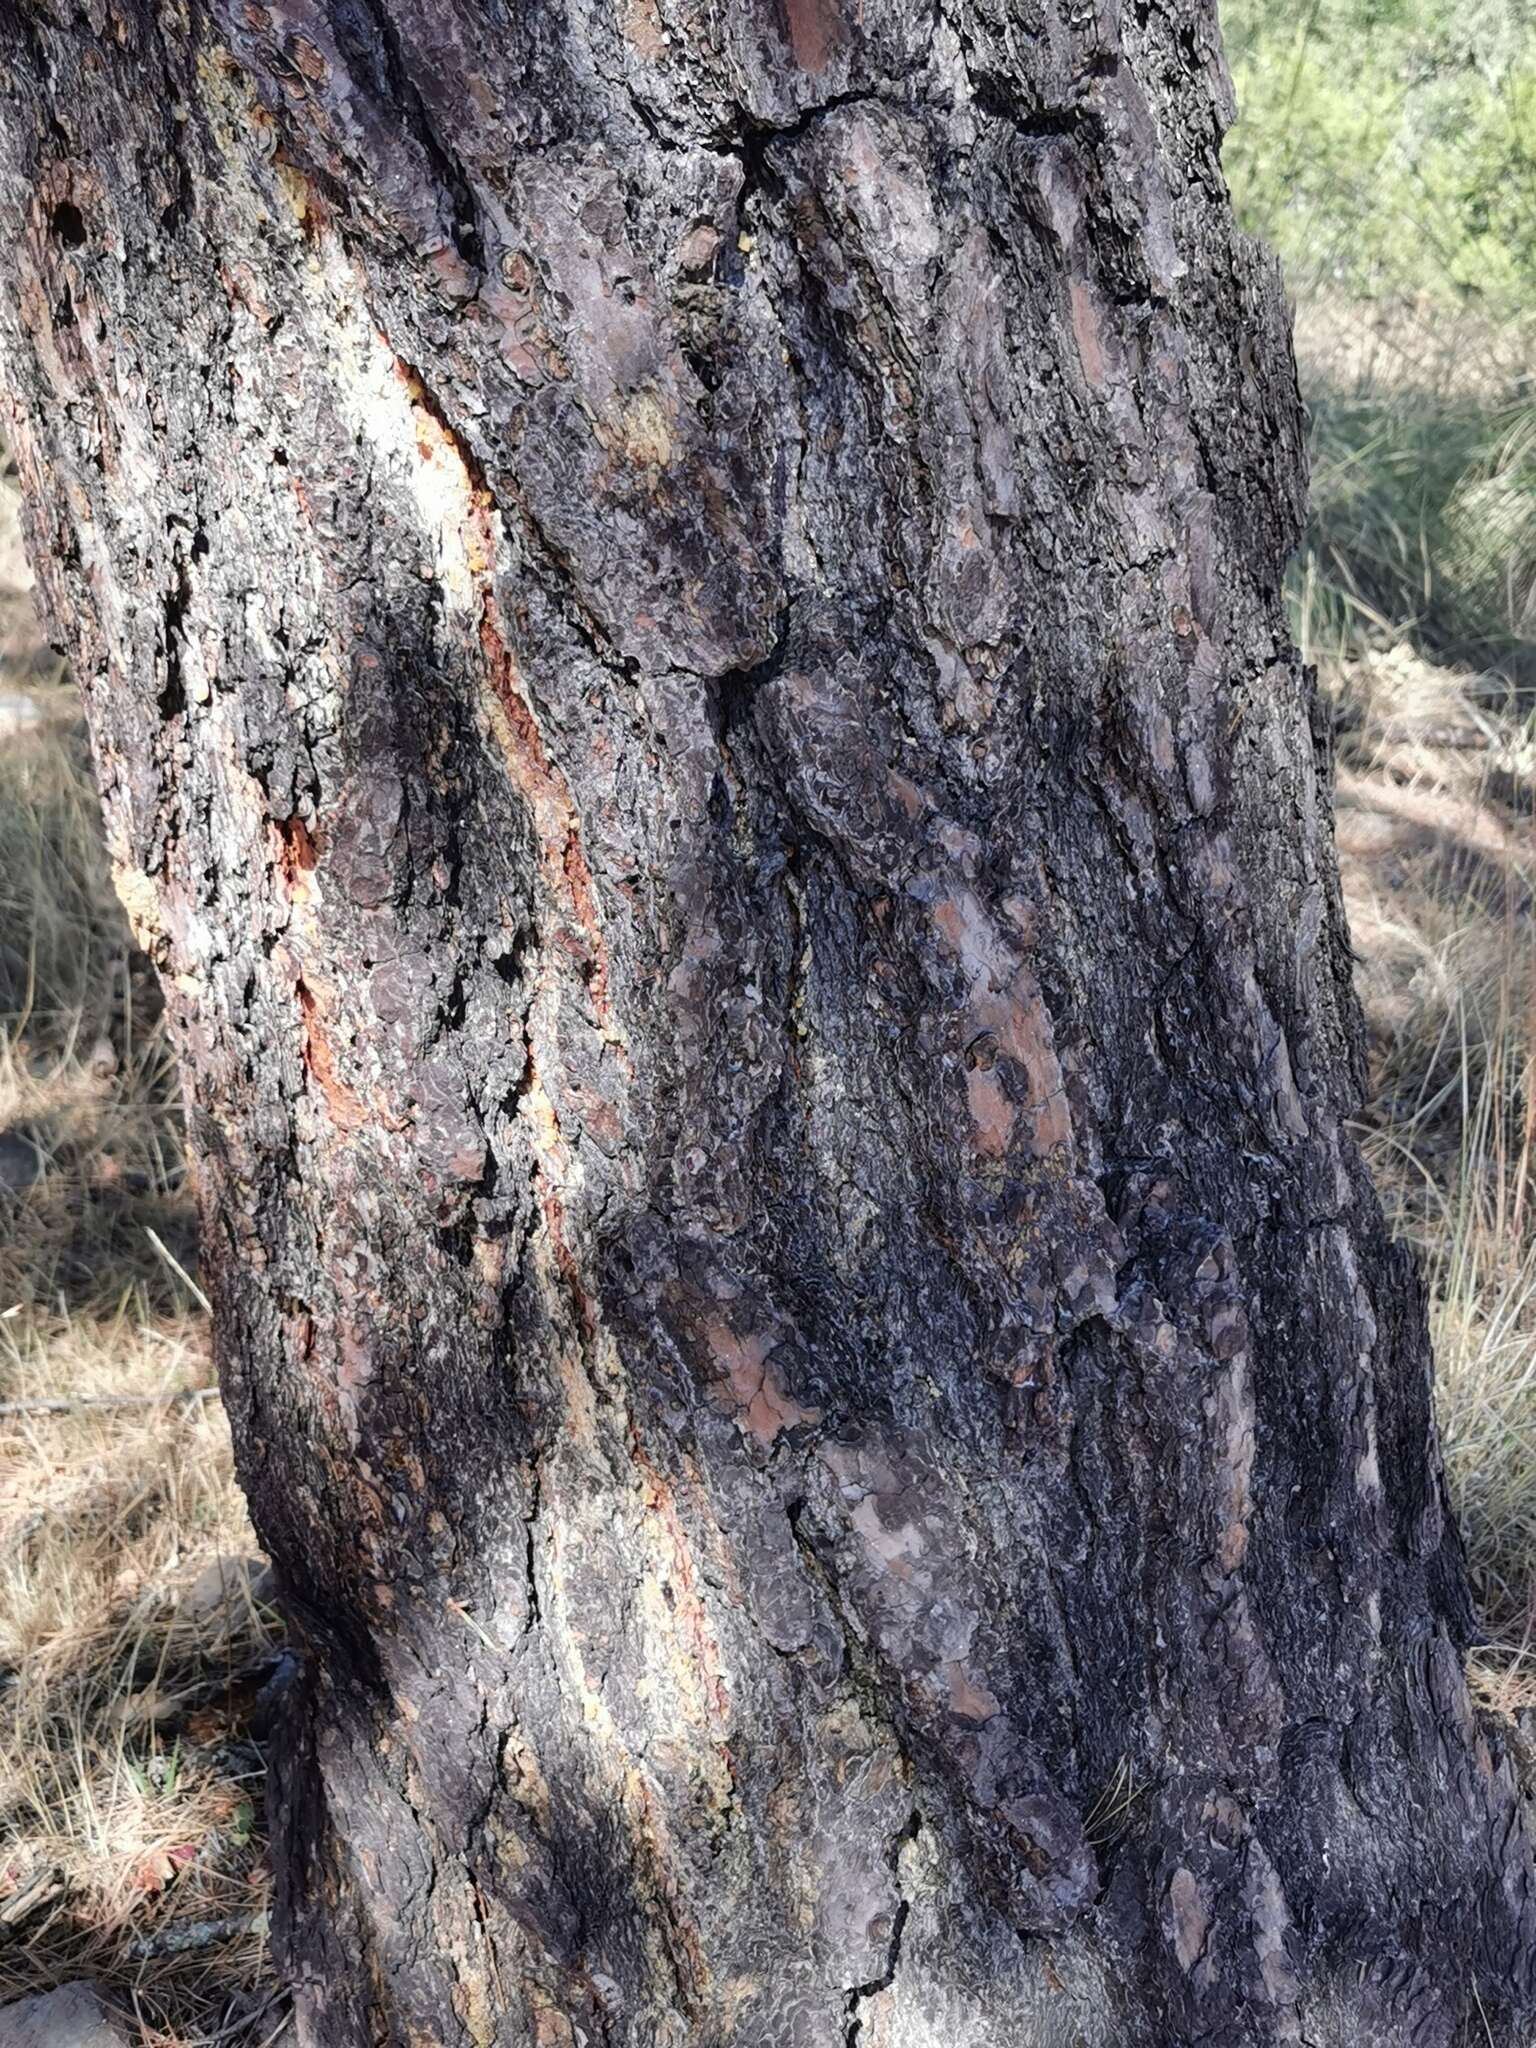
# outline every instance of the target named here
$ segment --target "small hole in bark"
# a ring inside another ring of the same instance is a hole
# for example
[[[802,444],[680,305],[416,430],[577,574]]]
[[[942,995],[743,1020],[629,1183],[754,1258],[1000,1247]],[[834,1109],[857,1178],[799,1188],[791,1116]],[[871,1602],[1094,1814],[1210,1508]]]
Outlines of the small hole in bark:
[[[444,1028],[451,1031],[462,1031],[467,1013],[467,996],[463,974],[456,971],[441,1007],[441,1017]]]
[[[83,246],[87,237],[86,225],[80,210],[70,202],[62,202],[53,211],[50,224],[52,235],[64,248],[75,249]]]
[[[499,979],[508,986],[521,992],[526,978],[526,956],[534,937],[530,929],[523,927],[516,932],[509,943],[496,953],[488,955],[491,964]]]

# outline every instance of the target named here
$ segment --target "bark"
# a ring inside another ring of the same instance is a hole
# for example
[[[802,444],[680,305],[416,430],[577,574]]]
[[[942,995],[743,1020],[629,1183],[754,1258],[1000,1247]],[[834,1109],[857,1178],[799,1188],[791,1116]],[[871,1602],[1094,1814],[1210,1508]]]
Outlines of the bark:
[[[279,1946],[310,2048],[419,2043],[666,2048],[1513,2043],[1536,2002],[1532,1853],[1513,1777],[1461,1678],[1470,1614],[1434,1442],[1424,1304],[1346,1135],[1362,1058],[1330,833],[1327,724],[1284,628],[1279,585],[1304,500],[1299,405],[1274,263],[1233,231],[1218,158],[1230,97],[1208,0],[523,0],[0,0],[2,351],[46,594],[85,691],[120,889],[163,976],[186,1087],[218,1351],[243,1478],[307,1653],[281,1763]]]

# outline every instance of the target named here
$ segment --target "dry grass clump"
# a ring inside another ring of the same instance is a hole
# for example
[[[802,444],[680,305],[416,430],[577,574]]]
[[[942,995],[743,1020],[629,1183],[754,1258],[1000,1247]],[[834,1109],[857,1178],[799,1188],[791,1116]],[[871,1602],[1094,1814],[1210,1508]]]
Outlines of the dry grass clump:
[[[268,1884],[262,1825],[261,1691],[275,1676],[276,1618],[266,1602],[217,1400],[183,1397],[209,1384],[206,1334],[200,1314],[150,1318],[131,1296],[117,1315],[52,1321],[23,1314],[0,1326],[0,1465],[0,2000],[81,1976],[96,1978],[142,2020],[145,2042],[197,2044],[239,2019],[253,2023],[273,2002],[263,1956]],[[62,1410],[25,1404],[66,1398],[75,1405]]]
[[[268,1602],[212,1381],[181,1150],[179,1112],[152,978],[135,952],[110,886],[77,706],[37,646],[0,492],[0,2001],[87,1976],[120,2004],[147,2048],[259,2048],[282,2019],[266,1958],[267,1871],[261,1740],[281,1657],[277,1617]]]
[[[1445,1460],[1487,1636],[1473,1661],[1473,1676],[1486,1697],[1510,1711],[1536,1704],[1536,1117],[1536,960],[1529,923],[1512,921],[1502,959],[1463,930],[1425,954],[1420,1003],[1383,1046],[1383,1065],[1403,1080],[1417,1051],[1418,1093],[1384,1098],[1368,1133],[1368,1153],[1400,1233],[1416,1244],[1429,1287]]]

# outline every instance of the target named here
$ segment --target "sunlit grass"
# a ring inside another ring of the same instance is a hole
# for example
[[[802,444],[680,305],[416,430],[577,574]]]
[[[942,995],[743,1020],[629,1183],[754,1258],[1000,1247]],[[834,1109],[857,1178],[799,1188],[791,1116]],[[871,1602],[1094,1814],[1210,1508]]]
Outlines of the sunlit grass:
[[[1536,1224],[1532,1102],[1536,962],[1527,937],[1509,954],[1502,977],[1478,988],[1458,990],[1421,1062],[1423,1082],[1417,1103],[1398,1102],[1393,1120],[1374,1129],[1371,1145],[1378,1181],[1388,1195],[1398,1224],[1419,1250],[1429,1288],[1444,1458],[1487,1639],[1474,1656],[1474,1674],[1487,1697],[1506,1708],[1536,1703]]]
[[[0,1537],[0,1910],[36,1898],[19,1922],[26,1937],[0,1949],[0,1997],[79,1975],[96,1976],[165,2016],[187,2015],[187,1955],[174,1947],[175,1929],[211,1922],[230,1987],[258,1979],[267,1883],[260,1845],[261,1759],[229,1703],[232,1684],[270,1653],[276,1620],[231,1561],[226,1598],[215,1559],[244,1559],[253,1548],[217,1402],[181,1397],[207,1385],[209,1365],[201,1317],[148,1318],[128,1312],[112,1318],[48,1321],[20,1316],[0,1326]],[[64,1391],[79,1405],[63,1411],[28,1407]],[[190,1964],[206,1976],[206,1952]]]
[[[1484,673],[1437,664],[1402,646],[1333,657],[1323,671],[1341,722],[1338,835],[1360,990],[1371,1031],[1371,1093],[1361,1134],[1395,1229],[1415,1246],[1428,1287],[1444,1459],[1487,1639],[1474,1655],[1473,1676],[1486,1699],[1507,1708],[1536,1703],[1536,911],[1536,848],[1531,827],[1536,768],[1530,717]]]

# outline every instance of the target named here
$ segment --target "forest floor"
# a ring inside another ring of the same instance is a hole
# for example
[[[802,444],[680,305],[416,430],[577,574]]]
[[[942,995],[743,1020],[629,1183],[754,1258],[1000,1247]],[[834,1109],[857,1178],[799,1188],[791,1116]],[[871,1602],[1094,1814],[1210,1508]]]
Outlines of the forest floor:
[[[264,1957],[268,1886],[262,1795],[263,1692],[283,1656],[212,1384],[172,1080],[152,986],[109,887],[76,706],[32,620],[9,485],[0,489],[0,2002],[76,1978],[94,1978],[120,2000],[146,2048],[260,2048],[283,2021]],[[1372,1094],[1359,1128],[1398,1228],[1417,1243],[1432,1287],[1444,1443],[1489,1636],[1472,1660],[1475,1686],[1490,1706],[1511,1714],[1536,1709],[1536,955],[1532,944],[1536,730],[1519,578],[1520,440],[1517,373],[1490,369],[1487,347],[1436,330],[1435,361],[1404,345],[1402,325],[1312,311],[1301,334],[1314,426],[1318,515],[1296,579],[1297,628],[1337,709],[1339,846],[1372,1048]],[[1458,525],[1447,509],[1471,488],[1475,504]],[[1430,488],[1431,448],[1451,482]]]

